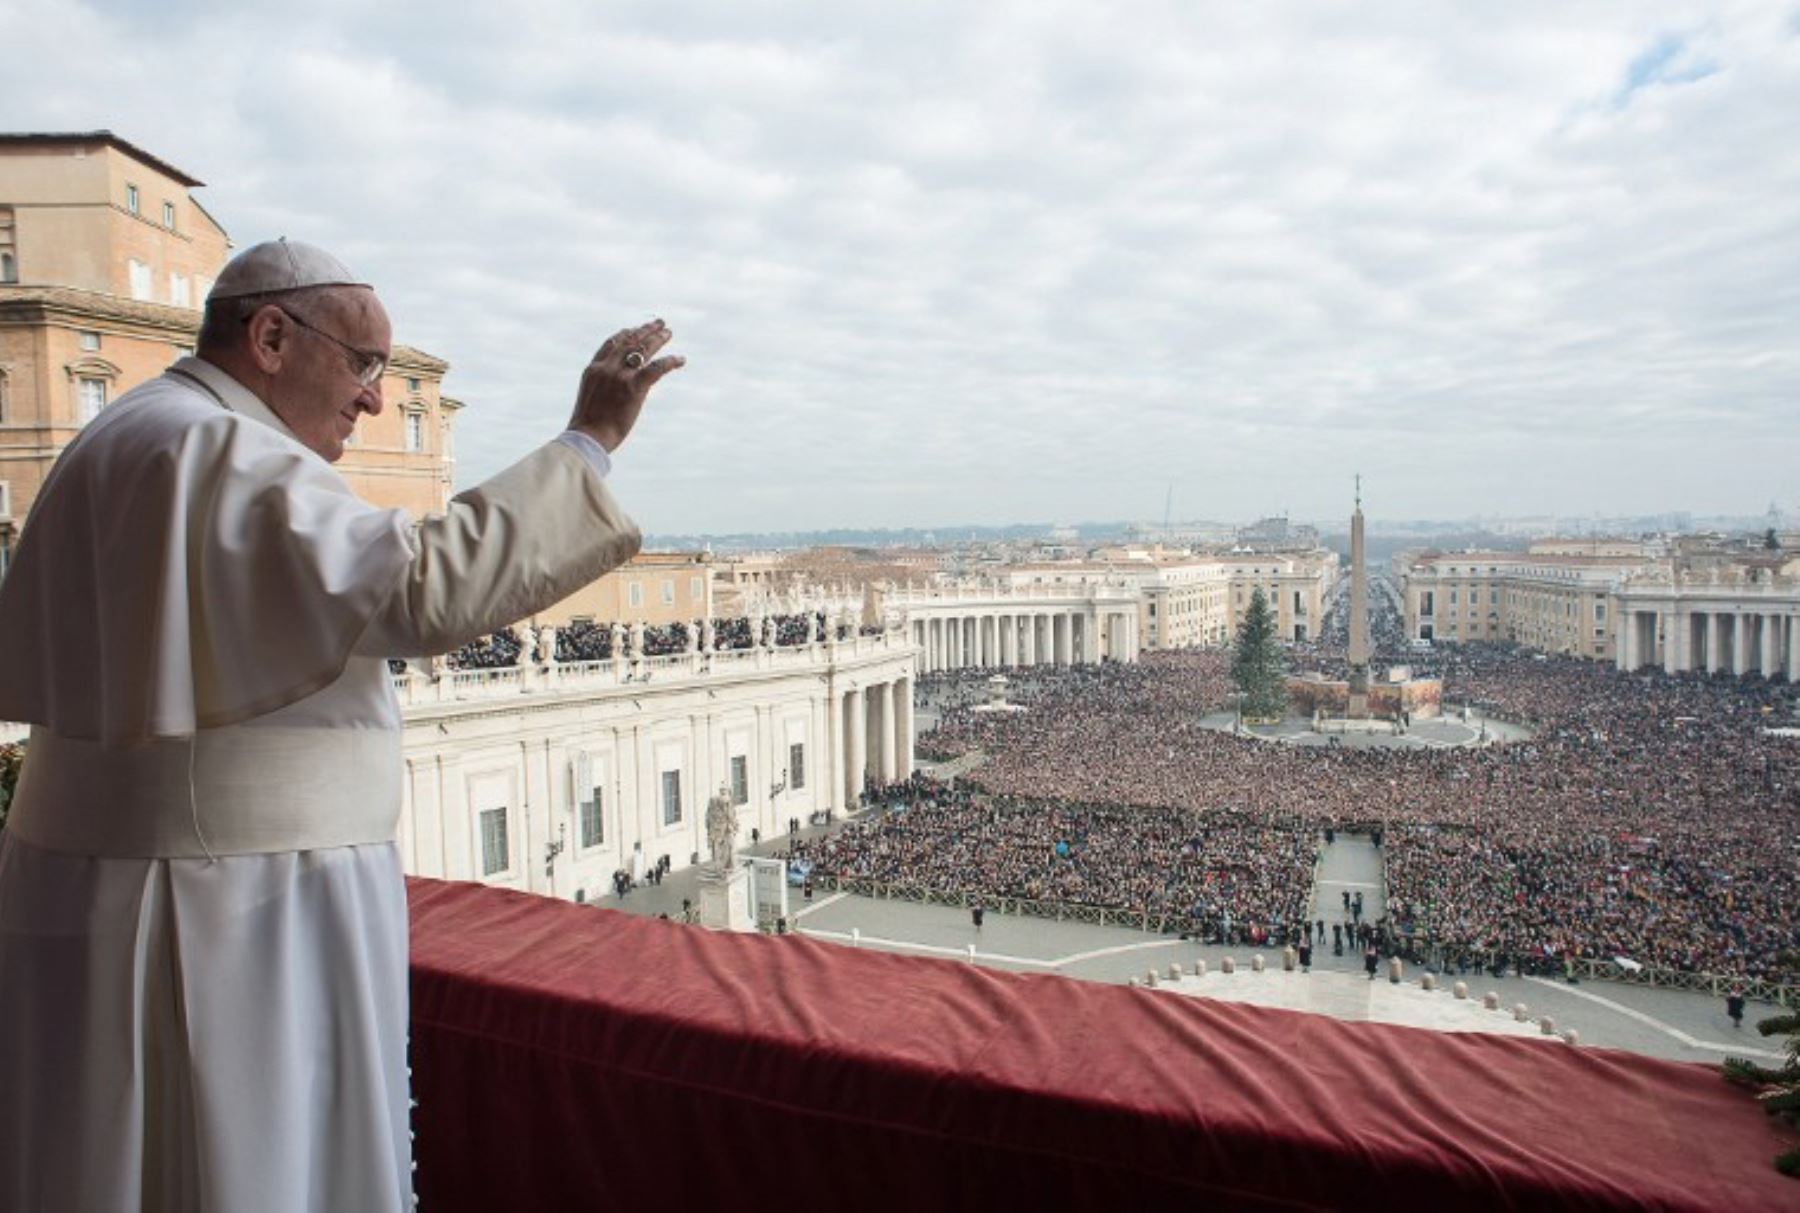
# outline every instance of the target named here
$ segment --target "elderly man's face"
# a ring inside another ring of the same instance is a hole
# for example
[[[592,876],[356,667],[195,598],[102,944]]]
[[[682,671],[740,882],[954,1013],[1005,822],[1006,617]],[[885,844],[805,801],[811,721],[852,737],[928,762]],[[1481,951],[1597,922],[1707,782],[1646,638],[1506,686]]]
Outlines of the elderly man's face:
[[[284,306],[284,333],[281,370],[274,376],[266,402],[303,444],[328,461],[336,463],[362,414],[379,415],[383,405],[380,380],[365,386],[358,377],[363,354],[380,354],[384,359],[391,353],[391,327],[385,311],[373,291],[359,288],[338,288],[304,293]]]

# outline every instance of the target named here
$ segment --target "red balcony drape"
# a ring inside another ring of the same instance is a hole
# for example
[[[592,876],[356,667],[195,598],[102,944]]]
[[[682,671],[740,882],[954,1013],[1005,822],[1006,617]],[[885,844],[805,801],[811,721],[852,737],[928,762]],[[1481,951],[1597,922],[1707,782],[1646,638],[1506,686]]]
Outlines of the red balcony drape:
[[[794,937],[735,936],[474,885],[412,880],[413,1064],[419,1197],[426,1212],[790,1206],[879,1210],[1160,1207],[1457,1209],[1800,1208],[1800,1186],[1770,1167],[1784,1140],[1753,1102],[1708,1069],[1550,1041],[1433,1033],[850,949]]]

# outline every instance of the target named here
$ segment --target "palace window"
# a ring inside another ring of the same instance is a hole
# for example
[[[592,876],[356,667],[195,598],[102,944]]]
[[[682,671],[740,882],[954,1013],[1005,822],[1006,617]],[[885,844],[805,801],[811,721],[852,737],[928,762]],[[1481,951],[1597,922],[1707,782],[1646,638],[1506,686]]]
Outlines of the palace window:
[[[682,819],[681,800],[681,780],[679,771],[664,771],[661,776],[662,808],[663,826],[678,825]]]
[[[14,254],[9,251],[0,251],[0,283],[16,283],[18,279],[17,263]]]
[[[409,452],[419,452],[424,450],[424,414],[417,411],[410,411],[405,414],[405,449]]]
[[[163,204],[163,224],[166,229],[173,231],[176,224],[176,211],[173,203],[166,200]]]
[[[80,331],[79,336],[79,346],[84,351],[98,351],[101,347],[101,335],[95,331]]]
[[[580,848],[590,848],[602,845],[604,841],[603,814],[603,788],[595,785],[591,790],[590,799],[581,802],[579,806],[579,826]]]
[[[135,259],[128,259],[128,273],[130,294],[133,299],[139,301],[150,301],[152,297],[152,289],[151,266]]]
[[[793,743],[789,745],[788,782],[790,790],[799,790],[805,787],[806,772],[805,763],[805,751],[803,743]]]
[[[97,379],[83,378],[77,381],[78,403],[78,420],[84,424],[97,418],[107,402],[107,385],[105,381]]]
[[[510,866],[508,848],[506,807],[482,811],[479,816],[482,858],[482,875],[486,877],[507,871]]]
[[[140,196],[138,186],[131,184],[126,184],[126,206],[129,213],[135,216],[140,214]]]
[[[631,608],[640,608],[643,604],[643,587],[640,582],[634,581],[628,584],[628,603]]]
[[[663,579],[661,586],[661,600],[664,605],[671,605],[675,602],[674,583],[672,579]]]
[[[703,579],[698,576],[690,577],[690,598],[694,601],[700,601],[704,596],[704,592]]]
[[[741,806],[748,803],[748,788],[747,757],[739,755],[730,757],[730,778],[732,805]]]

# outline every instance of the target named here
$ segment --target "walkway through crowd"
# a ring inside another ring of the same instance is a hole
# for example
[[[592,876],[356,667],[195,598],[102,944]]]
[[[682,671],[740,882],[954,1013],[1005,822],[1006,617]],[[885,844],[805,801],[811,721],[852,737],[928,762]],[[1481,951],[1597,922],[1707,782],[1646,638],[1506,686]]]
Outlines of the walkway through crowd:
[[[1318,968],[1361,970],[1363,963],[1361,947],[1351,938],[1345,938],[1342,956],[1338,956],[1334,947],[1335,927],[1350,936],[1358,923],[1377,924],[1386,914],[1384,859],[1382,851],[1370,835],[1338,833],[1323,849],[1315,871],[1311,916],[1312,923],[1324,922],[1323,942],[1314,934],[1313,964]]]

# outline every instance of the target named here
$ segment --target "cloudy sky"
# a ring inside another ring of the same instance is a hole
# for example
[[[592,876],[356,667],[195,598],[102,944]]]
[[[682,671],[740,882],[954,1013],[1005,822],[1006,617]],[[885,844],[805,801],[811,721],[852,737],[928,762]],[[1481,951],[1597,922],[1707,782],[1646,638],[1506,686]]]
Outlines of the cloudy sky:
[[[461,484],[500,468],[563,425],[581,365],[608,331],[659,314],[691,365],[665,382],[620,460],[616,487],[649,531],[672,532],[1160,517],[1172,483],[1176,517],[1341,516],[1357,469],[1376,517],[1687,510],[1744,513],[1800,505],[1800,3],[1505,3],[1375,4],[683,2],[451,4],[89,4],[65,0],[1,0],[0,125],[15,131],[109,128],[210,183],[199,195],[241,246],[282,233],[328,246],[379,286],[403,340],[451,361],[447,391],[467,401],[458,436]]]

